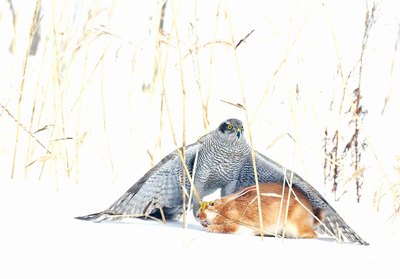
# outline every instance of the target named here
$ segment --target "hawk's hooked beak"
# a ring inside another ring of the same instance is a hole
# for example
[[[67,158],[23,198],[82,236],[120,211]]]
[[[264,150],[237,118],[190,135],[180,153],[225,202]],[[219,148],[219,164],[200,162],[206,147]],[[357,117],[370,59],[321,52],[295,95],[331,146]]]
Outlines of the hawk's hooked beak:
[[[208,206],[208,202],[203,201],[202,203],[201,201],[200,208],[200,212],[203,212],[206,208]]]
[[[239,139],[242,133],[242,129],[241,128],[237,128],[236,133],[238,139]]]

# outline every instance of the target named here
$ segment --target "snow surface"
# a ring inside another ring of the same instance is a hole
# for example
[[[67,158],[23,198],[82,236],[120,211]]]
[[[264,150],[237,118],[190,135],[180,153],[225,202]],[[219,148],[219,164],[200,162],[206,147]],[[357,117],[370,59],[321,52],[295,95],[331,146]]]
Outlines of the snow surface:
[[[337,278],[341,277],[398,278],[396,252],[400,249],[399,241],[391,237],[371,237],[377,229],[371,222],[365,222],[365,228],[358,232],[372,244],[368,246],[345,243],[339,244],[331,239],[323,237],[311,240],[266,238],[262,240],[258,237],[207,233],[189,214],[188,229],[183,229],[180,221],[170,222],[165,225],[156,221],[133,220],[100,224],[77,220],[73,217],[104,209],[105,207],[93,208],[108,199],[109,205],[115,198],[106,189],[98,186],[96,191],[91,187],[80,185],[63,185],[58,189],[43,182],[35,183],[14,180],[4,181],[0,191],[0,210],[4,213],[0,235],[0,251],[1,261],[0,278],[153,278],[190,277],[198,278],[222,276],[234,278],[256,276],[260,278],[276,277],[285,278],[292,276],[300,278]]]

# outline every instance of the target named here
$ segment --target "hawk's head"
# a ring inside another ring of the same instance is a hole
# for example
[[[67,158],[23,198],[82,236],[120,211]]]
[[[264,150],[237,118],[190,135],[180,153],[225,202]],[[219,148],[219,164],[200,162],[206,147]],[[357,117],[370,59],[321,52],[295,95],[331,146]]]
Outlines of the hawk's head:
[[[220,206],[224,206],[221,199],[219,199],[214,201],[208,202],[204,201],[200,203],[200,208],[197,214],[197,217],[203,227],[208,227],[208,225],[213,224],[214,218],[218,215],[218,211],[220,208]]]
[[[237,119],[229,119],[220,124],[218,131],[226,135],[234,137],[234,136],[240,139],[244,130],[243,125],[241,121]]]

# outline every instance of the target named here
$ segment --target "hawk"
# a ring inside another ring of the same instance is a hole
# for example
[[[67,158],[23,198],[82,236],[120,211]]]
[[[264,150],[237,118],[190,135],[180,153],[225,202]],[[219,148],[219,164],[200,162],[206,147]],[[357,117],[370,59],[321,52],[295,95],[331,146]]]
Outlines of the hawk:
[[[189,203],[190,190],[194,192],[192,200],[193,212],[197,216],[202,198],[220,189],[223,197],[234,193],[239,189],[255,184],[255,177],[251,149],[246,140],[243,133],[244,129],[241,121],[236,119],[228,119],[220,124],[218,128],[200,138],[196,143],[185,146],[185,165],[183,165],[183,148],[171,152],[141,178],[124,194],[107,209],[98,213],[77,217],[77,219],[97,222],[117,220],[132,217],[150,217],[170,219],[179,219],[183,212],[183,193],[185,196],[185,208]],[[334,209],[317,190],[295,173],[285,169],[280,165],[259,152],[255,151],[255,160],[259,183],[285,183],[302,192],[310,201],[314,209],[322,209],[326,215],[321,228],[328,232],[338,240],[343,240],[343,235],[351,242],[355,242],[365,245],[369,245],[352,230]],[[190,185],[194,185],[192,190]]]

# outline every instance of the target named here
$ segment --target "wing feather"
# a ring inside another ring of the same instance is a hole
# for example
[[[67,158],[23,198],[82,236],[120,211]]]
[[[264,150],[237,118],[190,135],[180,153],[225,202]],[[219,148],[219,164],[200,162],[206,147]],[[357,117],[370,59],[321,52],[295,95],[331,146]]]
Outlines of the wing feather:
[[[363,245],[368,245],[368,243],[355,233],[350,227],[336,211],[317,190],[297,174],[284,168],[280,165],[257,151],[255,155],[258,177],[260,183],[270,182],[283,183],[284,181],[289,184],[292,180],[292,186],[298,189],[308,198],[315,209],[321,208],[324,213],[323,224],[321,231],[328,231],[336,237],[336,239],[341,240],[345,237],[352,242],[357,242]],[[238,187],[246,187],[255,184],[255,181],[253,167],[253,162],[251,156],[248,157],[241,169],[238,182]]]
[[[155,166],[151,169],[141,178],[125,193],[107,209],[101,212],[75,218],[79,219],[99,222],[111,220],[116,220],[128,217],[142,217],[158,215],[161,208],[167,218],[178,218],[182,212],[182,191],[181,186],[183,165],[181,160],[177,151],[175,150],[165,157]],[[193,165],[197,150],[201,144],[200,140],[199,142],[186,146],[185,151],[186,164],[190,173],[192,173]],[[186,189],[190,190],[190,185],[187,175],[185,183]]]

